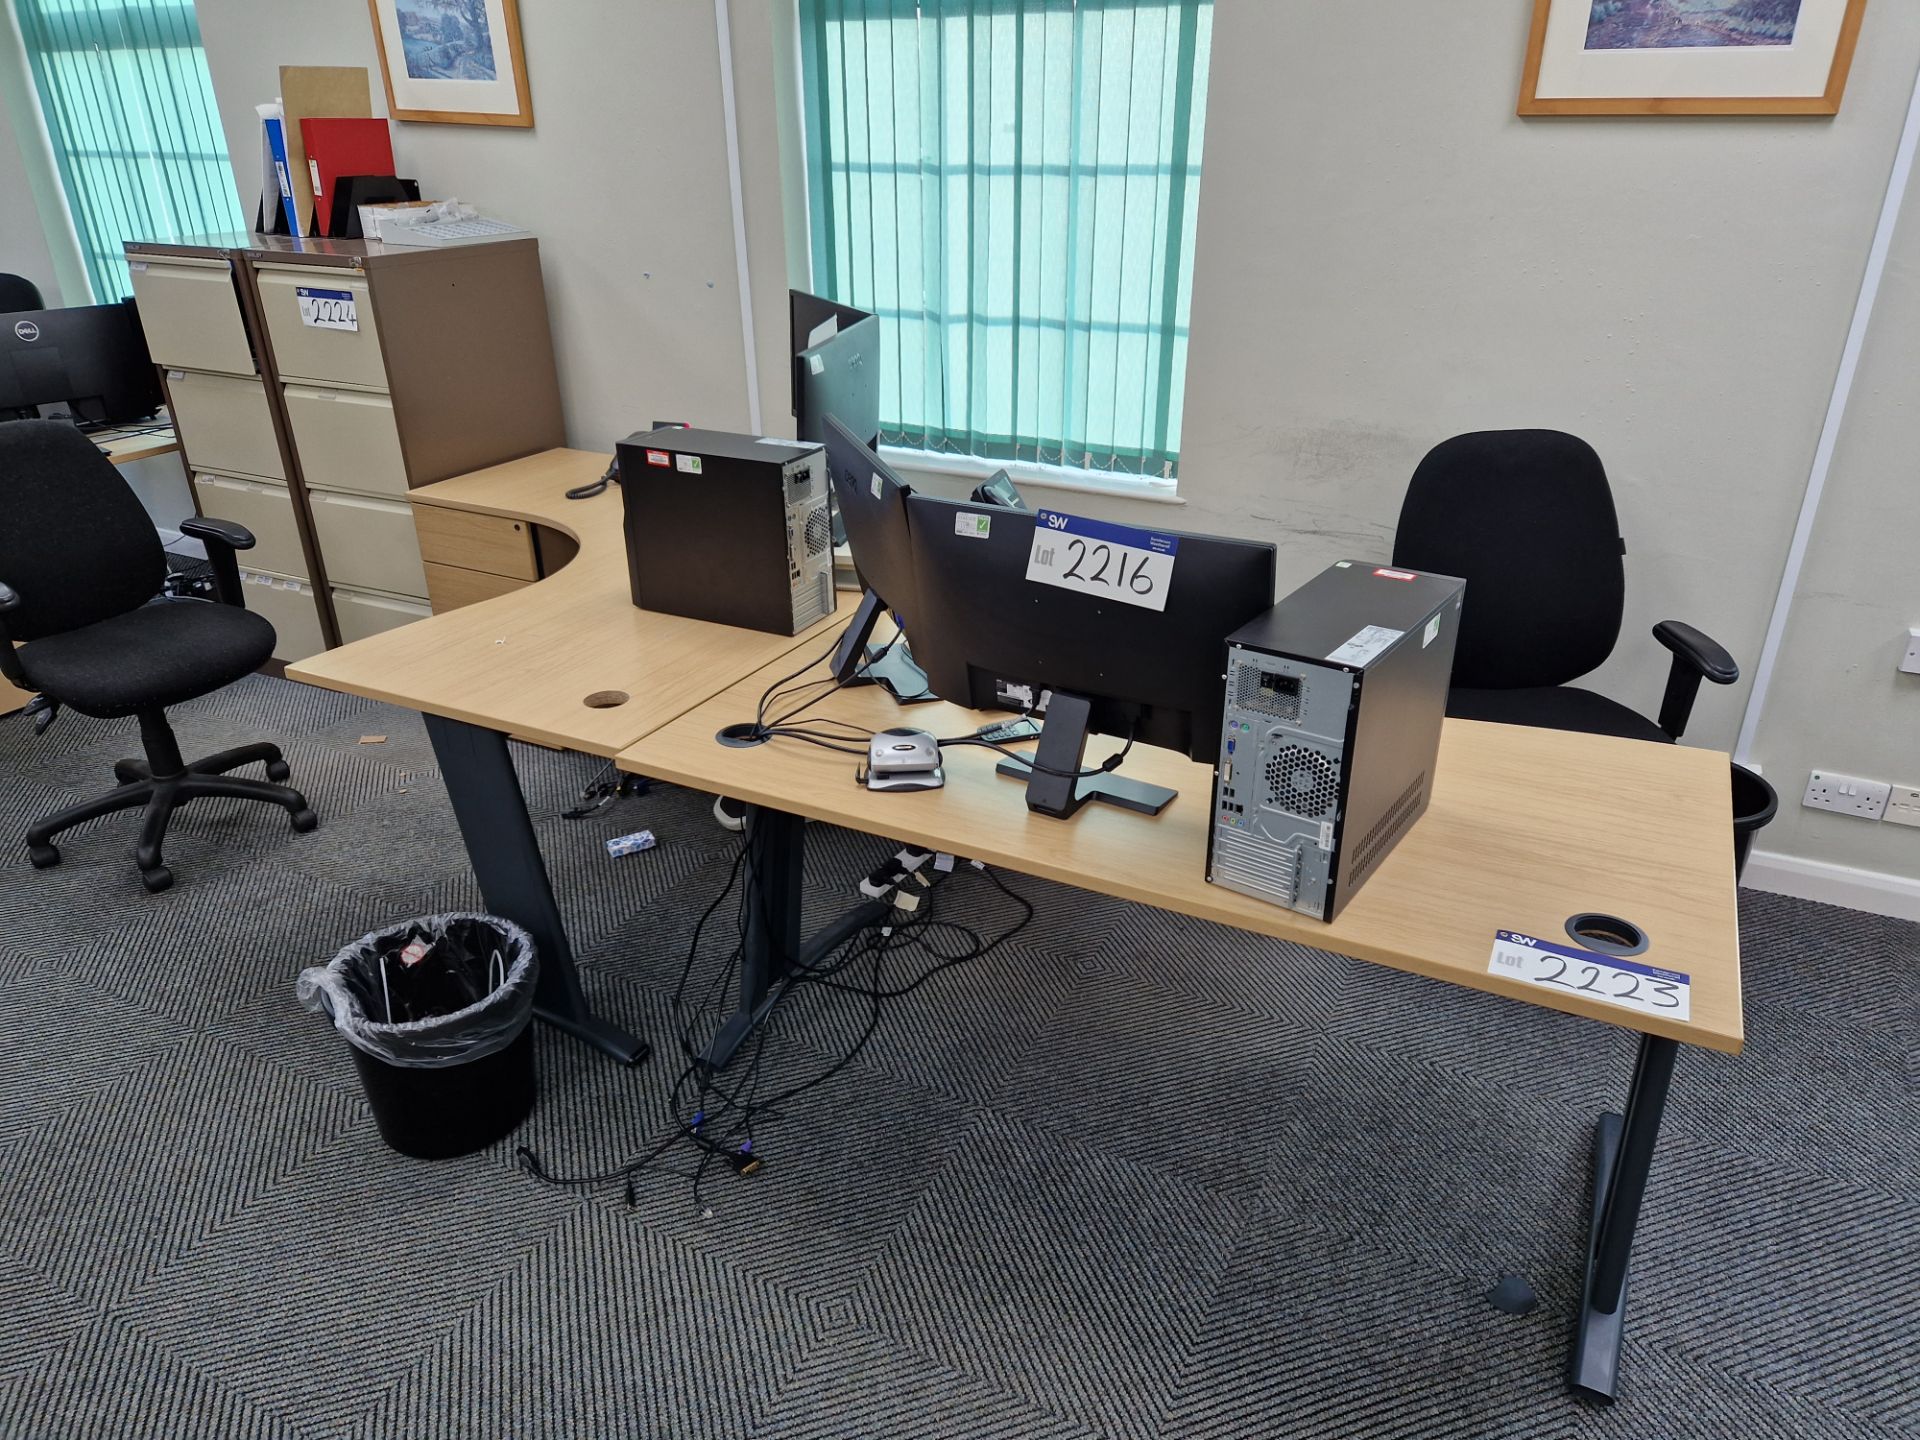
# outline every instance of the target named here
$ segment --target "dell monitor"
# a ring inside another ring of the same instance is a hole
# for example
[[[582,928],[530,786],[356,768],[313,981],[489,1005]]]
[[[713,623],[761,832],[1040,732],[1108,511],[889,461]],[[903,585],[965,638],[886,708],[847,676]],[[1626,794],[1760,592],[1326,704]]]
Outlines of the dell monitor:
[[[797,291],[790,291],[790,335],[793,358],[792,406],[798,439],[826,444],[825,418],[834,416],[865,445],[876,446],[879,429],[879,321],[873,314]]]
[[[912,494],[906,500],[915,588],[910,634],[933,691],[945,700],[982,709],[1014,708],[1010,695],[1051,693],[1040,741],[1031,764],[1005,763],[1000,772],[1028,780],[1027,805],[1035,812],[1065,819],[1091,798],[1156,814],[1174,793],[1082,765],[1087,736],[1097,732],[1178,751],[1211,764],[1220,745],[1226,636],[1272,606],[1277,558],[1272,544],[1193,535],[1156,536],[1178,546],[1164,582],[1164,607],[1157,609],[1027,579],[1038,517],[1033,513]],[[1100,564],[1098,543],[1089,545],[1088,575]],[[1121,582],[1138,591],[1139,569]]]
[[[864,592],[854,620],[843,636],[833,658],[834,675],[842,684],[879,683],[905,704],[932,699],[924,673],[913,661],[902,636],[881,650],[868,646],[872,631],[883,609],[893,611],[897,620],[916,612],[918,605],[906,507],[909,490],[871,449],[835,415],[825,418],[825,442],[829,487],[846,526],[846,536]]]
[[[0,314],[0,416],[31,417],[43,406],[65,405],[76,420],[108,424],[128,422],[152,414],[163,403],[157,377],[132,299],[115,304]]]

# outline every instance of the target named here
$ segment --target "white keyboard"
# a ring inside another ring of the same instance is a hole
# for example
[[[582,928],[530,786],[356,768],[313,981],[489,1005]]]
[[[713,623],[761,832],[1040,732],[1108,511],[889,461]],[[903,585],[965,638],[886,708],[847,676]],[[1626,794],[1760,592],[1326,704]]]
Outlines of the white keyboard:
[[[530,233],[520,227],[484,216],[465,219],[451,219],[410,226],[394,226],[385,232],[383,238],[389,244],[421,246],[443,246],[517,237]]]

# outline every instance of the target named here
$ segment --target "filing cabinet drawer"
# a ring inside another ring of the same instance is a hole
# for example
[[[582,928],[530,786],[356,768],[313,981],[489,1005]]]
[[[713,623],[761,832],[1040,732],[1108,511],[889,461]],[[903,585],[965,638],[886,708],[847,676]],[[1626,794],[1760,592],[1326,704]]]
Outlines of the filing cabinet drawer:
[[[404,502],[309,490],[308,497],[323,564],[330,584],[425,599],[426,583],[411,507]]]
[[[343,644],[384,632],[429,616],[432,611],[425,602],[358,591],[349,588],[333,587],[332,594],[337,629]]]
[[[257,267],[258,288],[278,372],[283,379],[387,388],[388,384],[366,280],[363,272],[329,267],[264,265]],[[326,328],[302,322],[297,291],[303,288],[352,296],[356,330]]]
[[[405,466],[390,398],[380,394],[289,384],[283,390],[302,475],[309,487],[402,498],[408,490]]]
[[[429,562],[425,564],[428,593],[434,613],[438,614],[502,595],[525,587],[531,581]]]
[[[173,419],[183,445],[194,466],[218,471],[285,480],[284,472],[263,381],[253,378],[174,369],[167,374]]]
[[[245,327],[229,261],[182,256],[165,260],[130,256],[129,263],[137,307],[152,359],[161,366],[253,376],[257,367]]]
[[[275,628],[278,637],[272,657],[287,662],[305,659],[326,649],[320,622],[316,590],[306,581],[248,570],[241,570],[242,592],[247,609],[267,619]]]
[[[414,506],[421,555],[424,561],[528,581],[540,578],[531,527],[527,522],[431,504]]]
[[[256,546],[240,554],[255,568],[283,575],[304,576],[308,573],[289,489],[283,484],[196,473],[193,486],[200,512],[208,517],[231,520],[244,526],[255,535]]]

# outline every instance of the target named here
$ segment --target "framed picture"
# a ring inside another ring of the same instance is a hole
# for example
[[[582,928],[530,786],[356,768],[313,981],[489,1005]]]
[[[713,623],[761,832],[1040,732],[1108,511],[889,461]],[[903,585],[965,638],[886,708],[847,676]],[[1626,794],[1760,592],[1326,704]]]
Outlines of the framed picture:
[[[1867,0],[1536,0],[1518,111],[1522,115],[1830,115],[1838,112]]]
[[[522,44],[517,0],[369,0],[391,118],[396,120],[529,127],[534,123]]]

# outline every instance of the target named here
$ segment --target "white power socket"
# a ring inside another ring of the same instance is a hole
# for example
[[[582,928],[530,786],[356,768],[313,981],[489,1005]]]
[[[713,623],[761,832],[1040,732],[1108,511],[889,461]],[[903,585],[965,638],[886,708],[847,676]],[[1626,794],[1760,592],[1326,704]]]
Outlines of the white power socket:
[[[1920,627],[1911,627],[1908,632],[1908,644],[1899,668],[1902,673],[1920,674]]]
[[[1842,814],[1877,821],[1881,819],[1888,803],[1892,788],[1889,784],[1826,772],[1816,771],[1811,773],[1802,803],[1804,807],[1831,811]]]
[[[1894,785],[1883,818],[1886,823],[1920,827],[1920,789],[1901,785]]]

